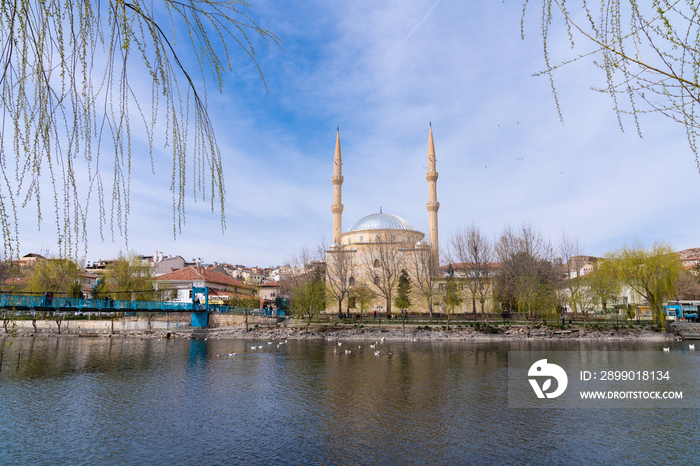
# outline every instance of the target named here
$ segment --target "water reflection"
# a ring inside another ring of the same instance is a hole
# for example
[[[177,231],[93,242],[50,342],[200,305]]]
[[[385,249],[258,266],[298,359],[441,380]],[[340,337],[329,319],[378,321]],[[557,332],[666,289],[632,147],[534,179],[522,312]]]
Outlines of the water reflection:
[[[597,411],[508,409],[507,397],[508,350],[651,350],[659,344],[570,342],[435,343],[409,342],[379,344],[380,356],[376,356],[366,342],[345,342],[341,351],[335,342],[293,341],[281,345],[253,342],[234,340],[129,340],[120,338],[14,338],[1,341],[4,354],[0,382],[0,463],[70,464],[156,463],[351,464],[466,464],[470,463],[525,464],[531,463],[592,464],[689,463],[697,455],[695,410],[659,410]]]

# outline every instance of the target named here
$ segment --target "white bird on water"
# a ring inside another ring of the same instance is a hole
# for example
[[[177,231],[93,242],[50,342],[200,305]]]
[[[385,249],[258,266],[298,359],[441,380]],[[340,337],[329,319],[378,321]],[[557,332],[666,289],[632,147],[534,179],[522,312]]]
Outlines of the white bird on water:
[[[255,350],[256,348],[256,346],[251,346],[251,350]]]
[[[342,342],[338,342],[338,346],[342,346]]]
[[[670,352],[670,347],[665,347],[664,346],[663,351],[668,352]]]
[[[370,345],[370,348],[375,348],[376,344],[374,345]]]
[[[261,349],[264,347],[261,345],[257,347],[260,349]]]
[[[693,350],[695,350],[695,346],[694,344],[690,344],[689,346],[689,350],[695,351]]]

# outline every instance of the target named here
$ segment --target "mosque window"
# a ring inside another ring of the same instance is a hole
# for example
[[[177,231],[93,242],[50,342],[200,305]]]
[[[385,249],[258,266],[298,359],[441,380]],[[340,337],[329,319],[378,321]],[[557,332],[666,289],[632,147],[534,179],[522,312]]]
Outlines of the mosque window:
[[[380,263],[379,259],[375,259],[374,262],[374,267],[376,268],[380,267]]]
[[[350,277],[349,280],[349,284],[350,286],[354,286],[355,284],[355,279],[354,277]]]
[[[359,242],[363,242],[363,235],[361,235],[359,240],[361,241]]]
[[[396,236],[394,233],[392,236],[392,241],[396,241]]]
[[[378,276],[375,276],[374,279],[374,284],[378,286],[380,285],[380,280]]]
[[[375,235],[375,241],[378,242],[379,242],[379,235]]]
[[[413,241],[411,239],[411,235],[408,235],[408,242],[409,242]]]

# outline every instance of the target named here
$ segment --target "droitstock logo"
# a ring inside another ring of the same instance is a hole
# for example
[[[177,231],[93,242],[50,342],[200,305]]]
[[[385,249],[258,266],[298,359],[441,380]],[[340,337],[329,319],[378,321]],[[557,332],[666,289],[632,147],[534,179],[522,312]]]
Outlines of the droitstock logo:
[[[548,363],[546,359],[541,359],[532,364],[528,372],[528,377],[546,378],[543,382],[541,386],[536,378],[528,378],[529,381],[538,398],[555,398],[563,394],[566,389],[568,382],[568,378],[566,373],[559,365]],[[556,389],[552,392],[548,392],[552,384],[552,379],[555,379],[557,383]]]

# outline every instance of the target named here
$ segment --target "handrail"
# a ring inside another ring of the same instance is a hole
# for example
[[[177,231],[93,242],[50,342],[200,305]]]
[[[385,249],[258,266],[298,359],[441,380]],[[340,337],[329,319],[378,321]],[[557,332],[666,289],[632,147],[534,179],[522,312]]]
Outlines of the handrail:
[[[144,312],[206,312],[203,304],[179,302],[144,301],[101,299],[88,299],[61,297],[51,297],[20,295],[0,294],[0,308],[46,309],[57,310],[119,312],[139,311]],[[271,317],[284,316],[284,312],[264,309],[248,309],[232,306],[209,304],[209,312],[257,315]]]

